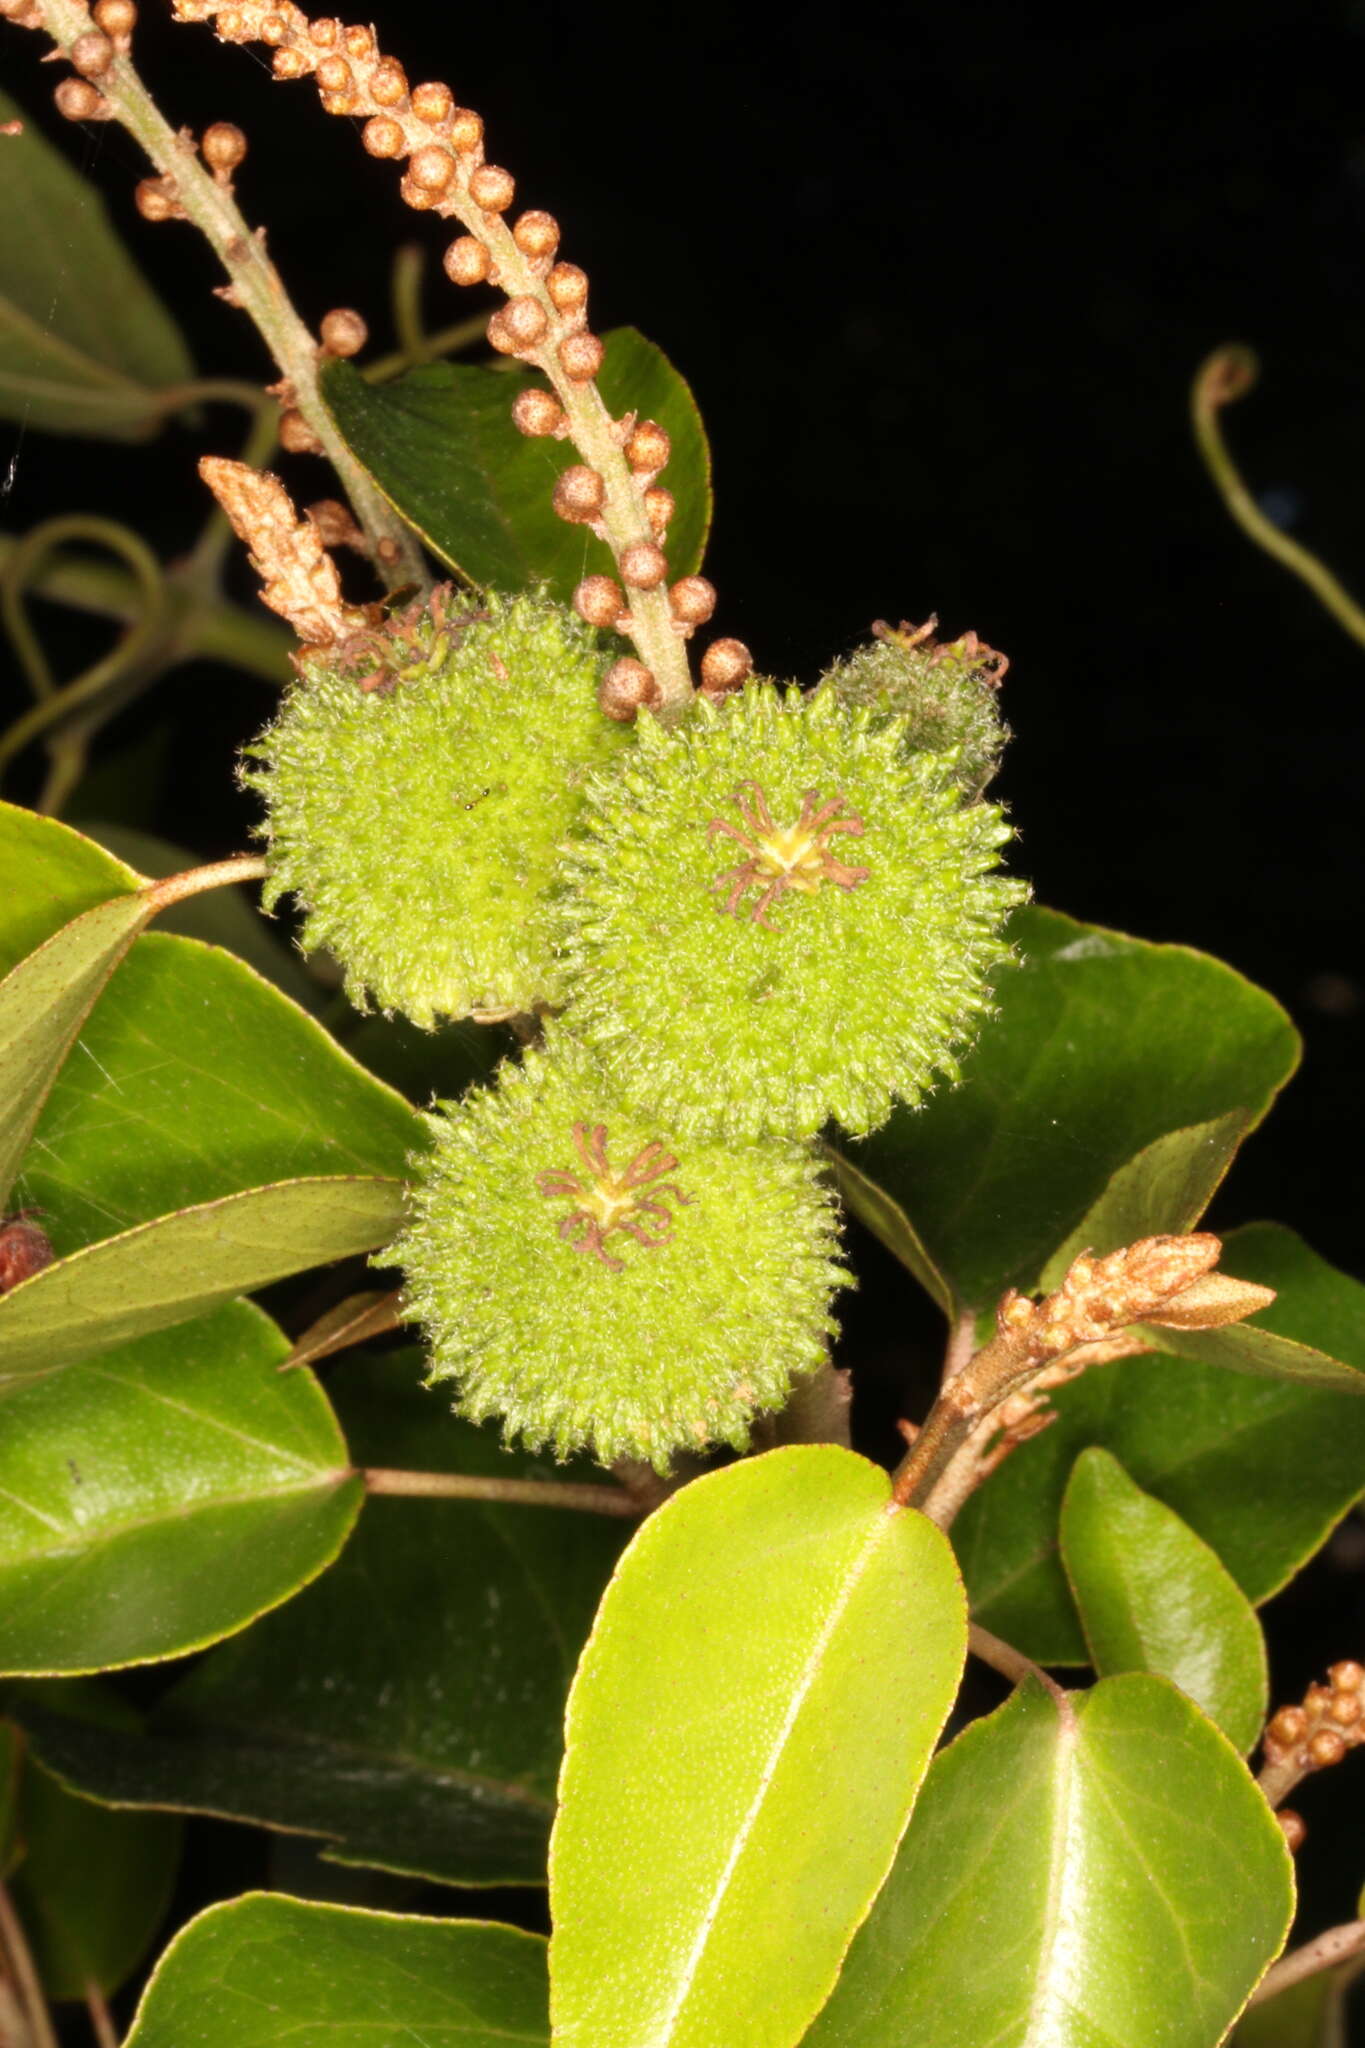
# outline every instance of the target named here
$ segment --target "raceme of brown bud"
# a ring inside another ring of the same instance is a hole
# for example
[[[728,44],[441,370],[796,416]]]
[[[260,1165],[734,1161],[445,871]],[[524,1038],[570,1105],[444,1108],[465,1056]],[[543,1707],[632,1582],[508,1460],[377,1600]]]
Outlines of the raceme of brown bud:
[[[368,337],[368,326],[361,314],[353,308],[339,307],[331,310],[324,315],[320,325],[320,338],[327,353],[335,357],[348,358],[358,353],[366,344]]]
[[[657,472],[667,464],[672,449],[668,432],[656,422],[646,420],[636,424],[625,444],[625,456],[630,467],[637,472]]]
[[[399,105],[407,96],[407,78],[402,66],[393,58],[384,58],[375,67],[370,75],[368,83],[368,94],[373,103],[381,107],[390,108]]]
[[[709,696],[721,695],[742,685],[752,670],[752,655],[746,645],[735,638],[723,638],[712,643],[702,658],[700,666],[701,687]]]
[[[227,176],[244,160],[248,146],[244,132],[231,122],[216,122],[206,128],[201,139],[200,148],[204,161],[219,176]]]
[[[453,110],[454,100],[449,87],[439,82],[429,82],[413,86],[410,97],[411,111],[416,118],[429,125],[437,125],[446,119]]]
[[[502,352],[512,354],[534,347],[544,336],[548,323],[548,317],[538,299],[530,296],[513,297],[489,322],[489,341]]]
[[[97,26],[117,43],[124,42],[130,37],[137,21],[137,10],[134,0],[98,0],[92,11]]]
[[[632,657],[623,657],[608,670],[599,688],[599,707],[608,718],[624,723],[633,720],[640,709],[653,706],[659,701],[660,693],[652,672],[643,664]]]
[[[430,144],[416,150],[409,161],[407,179],[420,190],[437,195],[444,194],[456,173],[454,161],[448,151],[438,145]]]
[[[151,177],[140,181],[135,188],[134,197],[137,209],[145,220],[157,222],[183,216],[183,211],[171,181],[158,177]]]
[[[603,344],[597,336],[584,331],[567,336],[560,344],[558,352],[559,363],[566,377],[573,382],[590,382],[600,370],[604,354]]]
[[[585,272],[577,266],[569,263],[557,263],[548,273],[546,287],[552,301],[559,311],[569,313],[577,311],[587,304],[588,282]]]
[[[529,258],[542,260],[553,255],[559,240],[559,227],[553,216],[542,210],[530,210],[520,215],[513,227],[513,236],[518,248]]]
[[[491,266],[487,250],[472,236],[465,235],[459,237],[448,246],[443,258],[443,266],[449,279],[458,285],[472,286],[486,280]]]
[[[717,600],[717,595],[712,583],[700,576],[690,576],[678,580],[670,589],[670,604],[674,617],[684,624],[694,626],[706,623],[713,614]]]
[[[564,421],[565,415],[559,401],[551,394],[539,389],[528,389],[518,394],[512,408],[513,421],[518,430],[529,437],[538,437],[553,434]]]
[[[675,501],[672,492],[661,486],[654,486],[644,493],[644,509],[652,530],[661,540],[666,533],[675,509]]]
[[[60,83],[54,91],[54,102],[59,113],[70,121],[85,121],[102,118],[107,111],[107,104],[100,92],[84,78],[69,77]],[[169,218],[168,213],[147,215],[148,218]],[[148,179],[146,184],[159,183]],[[140,198],[139,211],[143,210]]]
[[[609,576],[597,574],[584,578],[576,587],[573,597],[574,608],[587,623],[602,629],[610,628],[626,609],[626,600],[619,586]]]
[[[302,414],[296,408],[288,408],[281,414],[278,431],[281,445],[288,453],[321,453],[321,444]]]
[[[407,146],[402,128],[398,122],[389,116],[375,116],[365,123],[361,136],[363,145],[367,152],[376,158],[385,159],[399,158],[405,154]]]
[[[557,480],[552,499],[554,510],[561,518],[571,523],[589,521],[597,517],[605,503],[605,487],[601,476],[586,465],[578,464],[566,469]]]
[[[110,67],[115,55],[113,44],[107,36],[98,31],[91,31],[77,37],[66,53],[74,69],[85,78],[97,79]]]
[[[655,589],[665,578],[667,571],[667,560],[662,550],[654,543],[641,541],[628,544],[619,555],[619,566],[622,580],[628,587],[645,591]]]
[[[475,203],[486,211],[498,213],[504,212],[511,205],[515,191],[514,182],[510,174],[499,166],[483,164],[470,175],[469,193]]]
[[[482,118],[473,110],[465,108],[456,108],[452,115],[449,128],[449,139],[452,147],[462,154],[469,154],[476,150],[482,142],[484,129]]]

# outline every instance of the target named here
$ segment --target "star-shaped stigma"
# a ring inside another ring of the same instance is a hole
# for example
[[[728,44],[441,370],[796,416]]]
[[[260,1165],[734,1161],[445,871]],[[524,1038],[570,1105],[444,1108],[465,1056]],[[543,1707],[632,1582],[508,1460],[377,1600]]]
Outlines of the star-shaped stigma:
[[[671,1241],[675,1220],[662,1197],[668,1197],[685,1206],[693,1201],[676,1184],[660,1179],[677,1168],[679,1161],[656,1141],[639,1150],[622,1175],[614,1174],[607,1157],[608,1128],[579,1122],[573,1126],[573,1140],[584,1168],[583,1175],[561,1169],[544,1170],[535,1178],[538,1191],[548,1199],[571,1198],[577,1204],[558,1226],[558,1235],[614,1271],[623,1270],[623,1261],[609,1255],[604,1242],[614,1232],[624,1232],[644,1246],[654,1249]],[[652,1219],[646,1230],[644,1218]]]
[[[870,869],[845,865],[832,854],[828,843],[836,834],[863,835],[865,822],[855,814],[844,816],[845,798],[838,794],[822,805],[818,790],[806,790],[800,817],[790,827],[779,827],[773,819],[762,787],[753,781],[739,786],[732,798],[743,821],[743,828],[718,818],[709,822],[708,838],[725,835],[738,841],[750,858],[714,878],[712,889],[728,892],[720,912],[740,915],[740,903],[752,888],[761,891],[751,910],[752,921],[773,930],[765,914],[772,903],[787,889],[813,895],[826,880],[847,891],[869,878]]]

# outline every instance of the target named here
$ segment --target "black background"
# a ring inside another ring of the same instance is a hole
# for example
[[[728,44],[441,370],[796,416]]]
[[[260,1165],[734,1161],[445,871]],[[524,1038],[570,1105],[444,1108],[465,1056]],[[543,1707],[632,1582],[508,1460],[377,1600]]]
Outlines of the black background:
[[[519,203],[550,206],[592,280],[595,326],[635,322],[690,378],[712,437],[718,503],[708,570],[722,593],[717,626],[748,641],[765,671],[810,680],[882,615],[975,628],[1013,662],[1003,696],[1016,737],[1001,785],[1021,833],[1016,859],[1045,903],[1143,936],[1208,947],[1275,992],[1306,1036],[1306,1067],[1219,1197],[1214,1222],[1275,1215],[1348,1270],[1365,1276],[1360,839],[1365,653],[1232,526],[1195,457],[1186,417],[1189,380],[1209,349],[1235,338],[1259,351],[1264,378],[1226,427],[1261,503],[1365,595],[1365,7],[1360,0],[1203,0],[1069,12],[1001,4],[791,7],[778,23],[743,8],[538,4],[527,9],[382,0],[379,36],[415,77],[440,76],[486,117],[490,155],[517,175]],[[273,86],[255,52],[220,49],[204,28],[173,28],[148,0],[136,52],[172,120],[236,119],[253,145],[237,188],[310,320],[338,302],[360,307],[387,348],[387,272],[396,241],[443,245],[442,227],[402,208],[391,169],[373,164],[305,86]],[[72,505],[116,509],[174,552],[201,516],[192,455],[237,447],[238,419],[217,413],[128,459],[0,426],[0,482],[18,452],[0,523],[13,530]],[[106,737],[115,750],[175,710],[173,773],[154,825],[208,856],[240,848],[248,817],[227,773],[231,751],[268,709],[262,686],[199,668],[174,675]],[[241,317],[210,296],[214,261],[187,226],[142,224],[130,204],[138,153],[122,133],[48,123],[99,180],[142,262],[179,309],[205,372],[263,373],[261,348]],[[1360,1642],[1359,1537],[1346,1530],[1300,1585],[1297,1626],[1276,1636],[1277,1669],[1291,1687]],[[33,108],[48,105],[36,36],[2,32],[4,82]],[[870,1253],[858,1328],[895,1327],[904,1298]],[[1346,1839],[1341,1790],[1302,1797],[1325,1836]],[[320,464],[296,457],[281,466],[305,499],[327,489]],[[432,326],[465,309],[436,271],[427,298]],[[1320,1864],[1326,1917],[1345,1918],[1353,1902]]]

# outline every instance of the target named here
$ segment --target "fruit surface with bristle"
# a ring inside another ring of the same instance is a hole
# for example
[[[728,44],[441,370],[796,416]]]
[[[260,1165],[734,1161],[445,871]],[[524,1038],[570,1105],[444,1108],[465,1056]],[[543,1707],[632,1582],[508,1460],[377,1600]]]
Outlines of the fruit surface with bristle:
[[[903,722],[844,706],[832,692],[809,697],[756,682],[718,710],[701,701],[687,722],[670,732],[643,720],[637,751],[612,778],[594,778],[557,895],[558,929],[571,991],[569,1016],[625,1096],[660,1115],[673,1132],[810,1136],[832,1117],[856,1134],[876,1128],[898,1100],[914,1103],[940,1075],[956,1078],[955,1057],[989,1003],[986,972],[1007,953],[999,935],[1005,912],[1028,891],[992,871],[1009,830],[995,806],[963,802],[955,753],[910,752]]]
[[[978,797],[995,775],[1009,732],[999,712],[999,687],[1009,663],[970,632],[946,644],[934,638],[935,619],[922,628],[878,626],[875,637],[827,670],[818,688],[838,697],[848,708],[864,708],[881,718],[902,719],[907,751],[956,752],[956,779],[968,797]]]
[[[388,627],[362,636],[347,660],[308,655],[276,721],[251,748],[242,779],[266,801],[267,908],[292,891],[305,913],[300,943],[335,954],[353,1000],[404,1014],[428,1029],[440,1018],[525,1011],[559,993],[545,921],[545,894],[555,861],[578,811],[584,777],[630,745],[630,731],[600,716],[595,697],[604,662],[593,633],[563,607],[538,598],[489,599],[476,608],[447,589]]]
[[[810,1148],[780,1140],[739,1143],[675,1139],[659,1120],[623,1107],[583,1048],[553,1026],[546,1047],[502,1068],[497,1089],[479,1089],[430,1117],[436,1144],[420,1168],[409,1229],[380,1260],[403,1265],[406,1298],[426,1330],[433,1380],[456,1380],[459,1410],[477,1421],[500,1416],[508,1433],[563,1456],[586,1447],[603,1463],[631,1456],[665,1470],[675,1449],[746,1443],[755,1413],[783,1405],[795,1377],[818,1366],[826,1354],[831,1296],[846,1276],[839,1264],[834,1204]]]

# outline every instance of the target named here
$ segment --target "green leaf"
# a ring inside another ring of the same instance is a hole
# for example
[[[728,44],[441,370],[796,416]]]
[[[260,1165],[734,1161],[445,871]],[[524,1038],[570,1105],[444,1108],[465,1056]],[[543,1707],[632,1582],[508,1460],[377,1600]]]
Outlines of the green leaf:
[[[6,1377],[37,1374],[184,1321],[281,1278],[336,1259],[377,1249],[394,1239],[403,1221],[405,1184],[395,1180],[340,1176],[309,1178],[266,1186],[176,1212],[85,1248],[51,1264],[0,1299],[0,1387]]]
[[[0,415],[32,427],[122,441],[144,440],[162,423],[158,392],[191,379],[194,367],[179,331],[119,241],[100,196],[43,137],[29,117],[23,117],[23,132],[4,142],[5,204],[0,211]],[[23,109],[0,92],[0,123],[22,118]]]
[[[891,1509],[887,1475],[844,1449],[810,1446],[781,1449],[698,1479],[653,1513],[632,1542],[605,1597],[571,1692],[551,1864],[553,2038],[607,2048],[717,2048],[721,2042],[780,2048],[797,2041],[828,1993],[849,1940],[884,1877],[957,1686],[965,1647],[961,1590],[946,1542],[922,1516]]]
[[[1031,1681],[994,1714],[973,1724],[935,1761],[891,1876],[854,1944],[835,1993],[807,2038],[807,2048],[959,2048],[968,2043],[1030,2048],[1214,2048],[1281,1945],[1294,1908],[1290,1859],[1271,1811],[1230,1746],[1180,1693],[1159,1679],[1136,1675],[1104,1680],[1087,1693],[1058,1700]]]
[[[362,1494],[331,1410],[307,1369],[277,1373],[289,1342],[270,1320],[248,1304],[233,1304],[196,1323],[141,1340],[97,1359],[0,1388],[0,1670],[23,1676],[83,1672],[173,1657],[228,1635],[299,1589],[332,1561],[354,1522]]]
[[[497,1924],[423,1919],[257,1894],[212,1907],[184,1928],[164,1954],[145,1993],[124,2048],[281,2048],[495,2048],[547,2042],[544,1940]]]
[[[509,592],[542,582],[565,601],[585,573],[615,573],[611,552],[582,526],[568,525],[554,513],[551,500],[558,473],[581,459],[571,443],[522,436],[512,423],[511,408],[519,391],[544,380],[518,369],[439,364],[413,370],[390,382],[371,384],[349,363],[333,362],[322,371],[322,392],[342,434],[384,493],[444,562],[478,584]],[[597,385],[611,413],[654,419],[668,430],[673,449],[664,480],[677,501],[667,540],[671,576],[694,573],[702,561],[711,512],[710,461],[703,429],[690,389],[662,352],[632,328],[622,328],[605,335],[606,355]]]
[[[1063,1504],[1060,1528],[1061,1553],[1096,1672],[1103,1677],[1139,1670],[1170,1678],[1245,1756],[1258,1740],[1266,1716],[1268,1689],[1265,1643],[1254,1611],[1216,1555],[1174,1511],[1136,1486],[1112,1454],[1097,1446],[1084,1451],[1074,1466]]]
[[[1009,929],[1023,961],[998,977],[998,1011],[963,1062],[963,1085],[939,1092],[918,1110],[897,1112],[881,1133],[851,1149],[856,1164],[906,1213],[933,1267],[945,1275],[961,1308],[989,1308],[1008,1284],[1031,1289],[1049,1259],[1101,1200],[1115,1174],[1159,1138],[1239,1113],[1253,1128],[1298,1061],[1298,1038],[1279,1004],[1226,966],[1186,947],[1154,945],[1080,923],[1055,912],[1030,907],[1017,913]]]
[[[307,1591],[212,1655],[156,1705],[144,1732],[114,1737],[67,1714],[64,1699],[30,1688],[14,1706],[39,1755],[79,1789],[121,1805],[152,1805],[206,1812],[324,1836],[334,1857],[459,1884],[542,1883],[562,1740],[563,1705],[577,1655],[623,1539],[618,1525],[590,1515],[469,1501],[372,1498],[340,1560]],[[329,1380],[357,1462],[406,1468],[549,1477],[545,1467],[499,1450],[492,1435],[452,1416],[443,1396],[418,1384],[420,1356],[412,1351],[346,1361]]]
[[[0,895],[0,973],[6,973],[74,918],[117,895],[136,891],[145,879],[78,832],[57,821],[0,800],[0,871],[8,885]]]
[[[48,1997],[59,2000],[83,1998],[91,1985],[107,1996],[117,1989],[141,1960],[166,1913],[179,1861],[182,1823],[167,1815],[119,1813],[80,1797],[31,1761],[23,1769],[19,1813],[24,1858],[10,1889]],[[116,1725],[125,1718],[112,1700],[104,1705]]]
[[[1345,2048],[1346,2038],[1340,2022],[1341,1988],[1330,1971],[1305,1979],[1250,2010],[1241,2018],[1231,2038],[1232,2048]]]
[[[953,1538],[978,1620],[1044,1663],[1084,1662],[1086,1648],[1057,1551],[1058,1517],[1067,1480],[1077,1456],[1089,1443],[1107,1447],[1138,1485],[1176,1511],[1217,1554],[1247,1597],[1257,1605],[1279,1590],[1314,1553],[1365,1488],[1365,1405],[1358,1398],[1287,1380],[1255,1378],[1191,1360],[1158,1355],[1094,1369],[1051,1396],[1058,1420],[1010,1456],[953,1523]],[[1365,1289],[1317,1257],[1294,1234],[1275,1225],[1257,1225],[1229,1234],[1220,1267],[1226,1272],[1278,1288],[1278,1298],[1257,1322],[1365,1372]],[[1152,1333],[1164,1345],[1172,1332]]]

